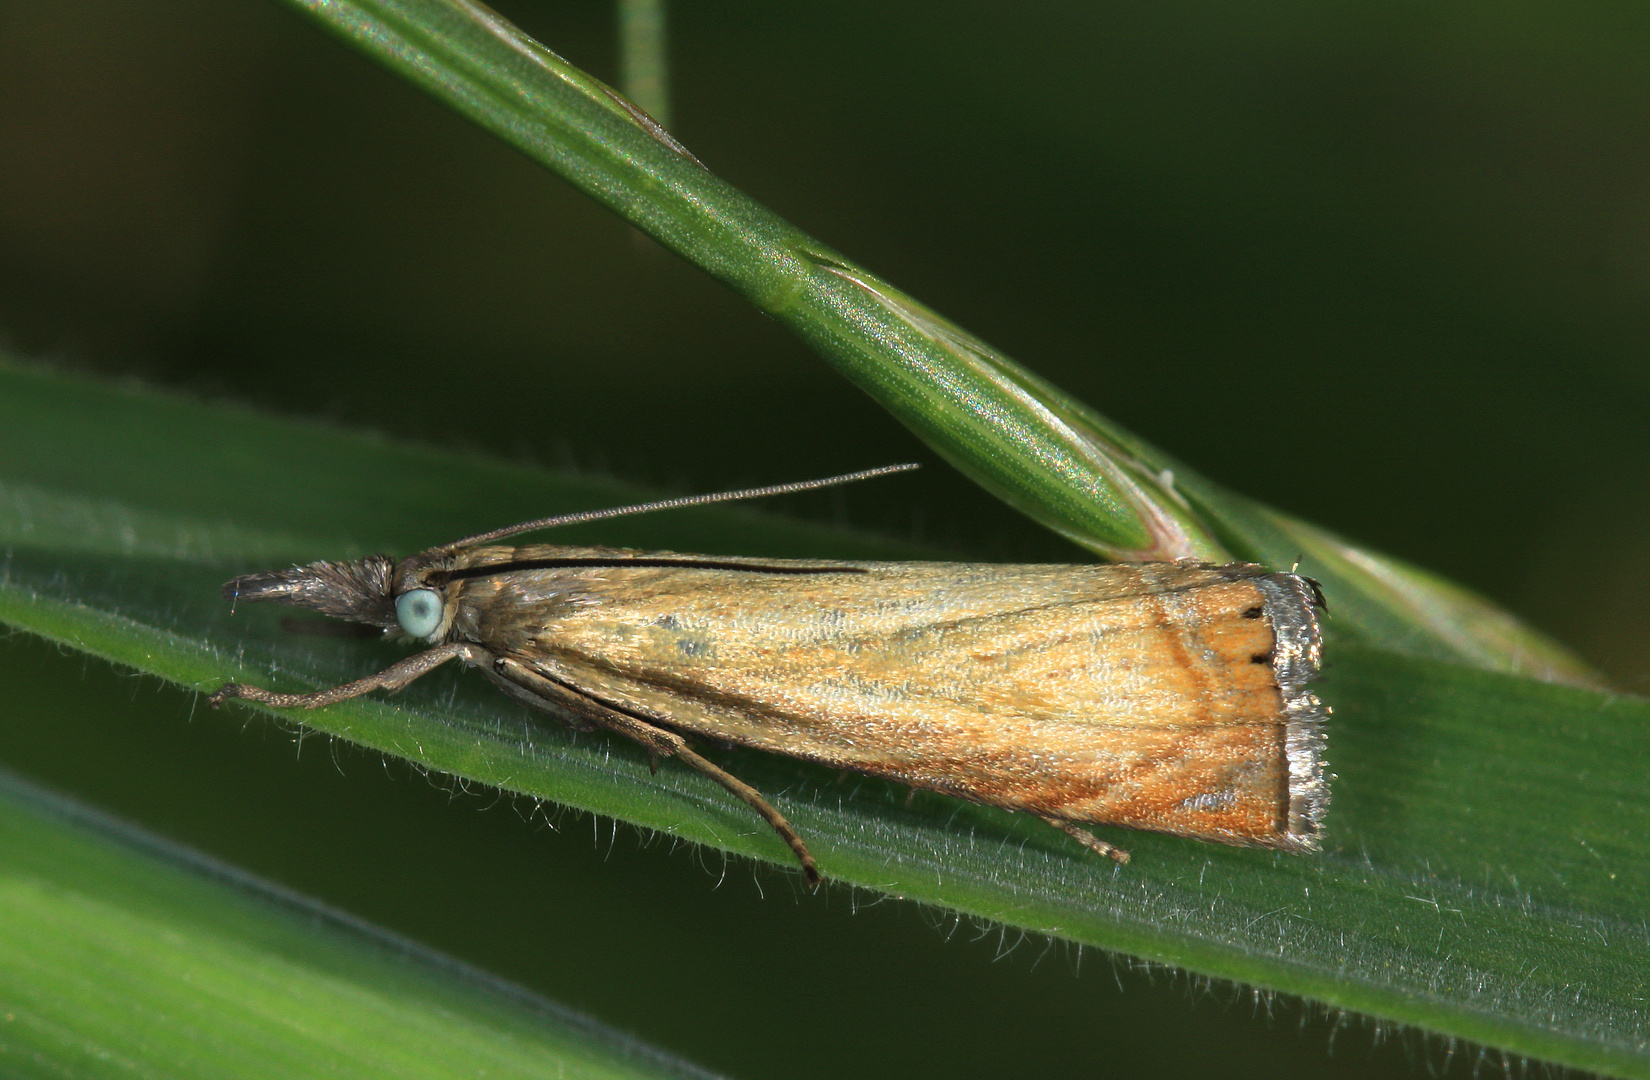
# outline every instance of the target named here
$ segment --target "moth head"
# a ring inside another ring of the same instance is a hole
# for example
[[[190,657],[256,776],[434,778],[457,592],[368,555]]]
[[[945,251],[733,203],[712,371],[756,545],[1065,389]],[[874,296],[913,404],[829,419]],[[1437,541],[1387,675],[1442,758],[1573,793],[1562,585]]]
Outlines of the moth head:
[[[242,576],[223,585],[223,595],[233,602],[272,600],[304,608],[364,626],[377,627],[409,637],[436,640],[450,622],[443,570],[453,561],[451,555],[438,551],[398,560],[380,554],[351,562],[322,561],[284,570]]]
[[[234,602],[272,600],[305,608],[336,618],[383,628],[387,630],[400,628],[393,589],[396,561],[386,556],[377,555],[352,562],[318,562],[293,568],[238,577],[223,586],[223,595]]]

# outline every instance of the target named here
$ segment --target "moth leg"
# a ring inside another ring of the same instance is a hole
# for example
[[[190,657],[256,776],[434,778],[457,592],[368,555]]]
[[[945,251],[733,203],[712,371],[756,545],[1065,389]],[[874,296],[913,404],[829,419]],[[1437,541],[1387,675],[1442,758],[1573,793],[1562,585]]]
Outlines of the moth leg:
[[[1104,841],[1069,821],[1051,816],[1040,815],[1045,822],[1066,833],[1094,851],[1110,858],[1121,864],[1127,864],[1131,858],[1128,852]]]
[[[318,708],[355,697],[373,690],[397,690],[449,660],[461,658],[476,666],[487,665],[492,659],[492,654],[469,642],[456,642],[440,646],[412,656],[374,675],[329,689],[307,694],[292,694],[280,693],[245,684],[227,683],[207,699],[214,708],[229,698],[240,698],[279,708]]]
[[[643,724],[667,740],[671,747],[663,753],[676,757],[717,782],[759,814],[789,846],[800,863],[806,879],[811,886],[817,886],[822,879],[813,856],[800,836],[784,817],[757,790],[691,750],[679,735]],[[628,735],[620,726],[612,729]]]
[[[797,831],[757,790],[693,751],[681,736],[648,721],[616,709],[595,698],[546,677],[508,656],[495,659],[490,672],[496,679],[528,693],[511,695],[542,708],[564,709],[640,744],[655,762],[658,757],[675,757],[722,785],[727,790],[753,809],[785,841],[797,858],[810,885],[819,885],[821,878],[815,860]]]

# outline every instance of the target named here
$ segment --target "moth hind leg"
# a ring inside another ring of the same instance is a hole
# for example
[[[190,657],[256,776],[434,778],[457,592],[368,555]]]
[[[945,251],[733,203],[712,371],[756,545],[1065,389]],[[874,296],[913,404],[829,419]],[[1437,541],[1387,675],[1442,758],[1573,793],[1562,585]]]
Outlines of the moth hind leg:
[[[1045,822],[1069,835],[1097,853],[1109,857],[1121,865],[1128,864],[1131,855],[1126,851],[1102,840],[1086,830],[1067,820],[1045,815],[1039,815]]]
[[[674,757],[720,784],[756,812],[784,840],[797,859],[810,886],[816,886],[823,880],[810,850],[792,825],[754,788],[696,753],[681,736],[634,715],[618,710],[589,695],[548,678],[511,657],[497,657],[487,674],[511,690],[516,699],[556,712],[565,711],[586,722],[624,736],[641,745],[649,753],[650,765],[656,768],[658,757]]]
[[[811,887],[819,885],[822,879],[816,863],[802,838],[783,816],[754,788],[714,764],[687,747],[685,741],[673,733],[661,732],[677,743],[668,753],[716,781],[760,815],[788,845],[800,863],[805,877]]]

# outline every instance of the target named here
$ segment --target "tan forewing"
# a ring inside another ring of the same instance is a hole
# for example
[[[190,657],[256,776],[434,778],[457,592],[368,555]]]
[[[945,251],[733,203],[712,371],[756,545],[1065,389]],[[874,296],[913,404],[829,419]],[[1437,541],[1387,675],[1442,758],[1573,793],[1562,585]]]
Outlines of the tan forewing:
[[[463,624],[453,628],[615,708],[683,731],[888,777],[913,785],[1070,820],[1104,822],[1255,843],[1279,843],[1290,799],[1283,705],[1271,663],[1273,633],[1256,567],[1179,565],[1035,566],[739,560],[753,569],[732,569],[647,565],[521,569],[454,582]],[[475,549],[464,556],[469,566],[501,566],[599,550],[537,547]]]

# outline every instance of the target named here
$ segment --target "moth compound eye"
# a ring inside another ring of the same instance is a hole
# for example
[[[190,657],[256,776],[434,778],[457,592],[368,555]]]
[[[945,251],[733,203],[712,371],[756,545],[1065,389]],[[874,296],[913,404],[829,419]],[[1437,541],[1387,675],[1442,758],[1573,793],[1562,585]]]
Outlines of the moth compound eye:
[[[402,630],[411,637],[427,638],[434,634],[440,626],[443,616],[443,604],[438,594],[432,589],[415,589],[405,592],[396,598],[395,605],[397,620]]]

